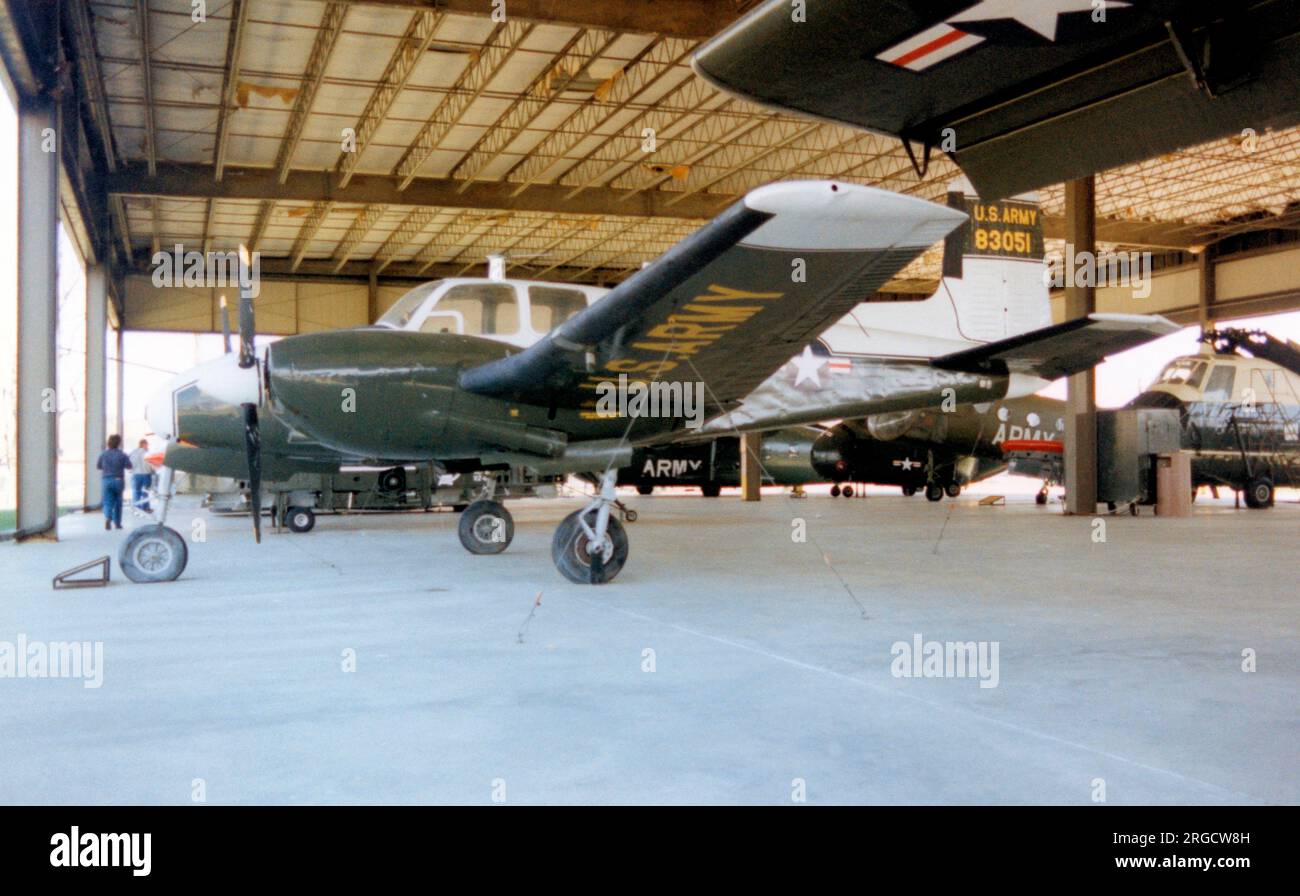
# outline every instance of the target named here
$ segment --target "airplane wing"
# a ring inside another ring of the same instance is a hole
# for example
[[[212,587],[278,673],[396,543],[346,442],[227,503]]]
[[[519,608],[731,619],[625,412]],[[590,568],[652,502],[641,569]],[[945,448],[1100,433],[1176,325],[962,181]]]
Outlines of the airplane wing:
[[[1169,0],[1110,0],[1102,6],[1089,0],[831,0],[808,5],[804,21],[796,21],[787,0],[769,0],[701,48],[693,62],[698,73],[721,89],[764,104],[864,128],[949,153],[985,199],[997,199],[1225,136],[1300,123],[1300,4],[1283,0],[1247,0],[1234,4]]]
[[[973,373],[1019,373],[1052,380],[1083,371],[1097,364],[1107,356],[1147,343],[1153,339],[1177,331],[1180,327],[1157,315],[1094,314],[937,358],[931,363],[941,369]]]
[[[631,380],[706,384],[706,411],[716,413],[740,400],[832,323],[875,292],[909,262],[966,220],[965,213],[908,196],[864,186],[830,182],[794,181],[760,187],[527,350],[464,370],[459,381],[463,388],[484,395],[568,408],[595,408],[595,384],[625,375]]]

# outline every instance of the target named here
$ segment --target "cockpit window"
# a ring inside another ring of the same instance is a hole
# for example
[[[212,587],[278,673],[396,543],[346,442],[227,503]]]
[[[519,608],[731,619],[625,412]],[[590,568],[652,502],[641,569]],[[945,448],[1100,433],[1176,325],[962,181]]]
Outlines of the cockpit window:
[[[410,321],[412,316],[423,304],[425,300],[437,287],[441,285],[441,281],[434,281],[416,287],[399,298],[379,319],[376,323],[400,329],[404,329]]]
[[[1166,367],[1158,381],[1163,384],[1186,385],[1196,388],[1200,386],[1205,374],[1207,366],[1205,362],[1190,360],[1177,360]]]
[[[543,333],[549,332],[587,307],[586,295],[581,290],[534,285],[529,287],[531,328],[536,332]]]
[[[1232,399],[1235,377],[1235,369],[1234,365],[1221,363],[1215,365],[1203,394],[1203,400],[1210,402],[1227,402]]]

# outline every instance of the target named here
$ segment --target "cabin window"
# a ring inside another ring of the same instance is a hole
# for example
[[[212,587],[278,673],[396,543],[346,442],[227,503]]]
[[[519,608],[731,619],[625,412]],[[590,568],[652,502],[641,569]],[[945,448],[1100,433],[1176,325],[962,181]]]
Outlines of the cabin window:
[[[447,314],[458,315],[463,322],[463,333],[469,335],[513,335],[519,331],[519,318],[517,297],[513,286],[501,283],[469,283],[451,287],[438,299],[430,318]],[[433,332],[441,332],[441,328],[448,325],[444,317]],[[454,327],[449,331],[458,332]]]
[[[546,334],[587,307],[586,294],[580,290],[547,286],[529,286],[529,295],[531,308],[530,315],[531,326],[534,331]]]
[[[1228,364],[1216,364],[1213,369],[1203,393],[1203,399],[1208,402],[1227,402],[1231,400],[1234,388],[1235,374],[1235,366]]]

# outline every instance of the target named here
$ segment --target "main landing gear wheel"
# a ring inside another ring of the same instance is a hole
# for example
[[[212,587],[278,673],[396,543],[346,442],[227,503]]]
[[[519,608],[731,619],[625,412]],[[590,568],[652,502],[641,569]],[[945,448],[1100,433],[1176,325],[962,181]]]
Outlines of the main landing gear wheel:
[[[945,494],[950,498],[956,498],[961,494],[962,488],[960,484],[953,482],[947,484],[944,488]]]
[[[458,535],[463,546],[472,553],[481,555],[498,554],[506,550],[513,538],[514,532],[513,518],[503,504],[492,500],[476,500],[461,514],[458,525]]]
[[[301,507],[291,507],[286,514],[286,524],[291,531],[297,533],[303,533],[310,532],[314,527],[316,520],[313,510]]]
[[[151,524],[133,530],[127,538],[119,552],[118,562],[125,575],[134,583],[151,583],[173,581],[181,574],[187,565],[188,555],[187,546],[183,537],[173,529],[157,524]]]
[[[598,509],[585,508],[566,517],[556,529],[552,544],[552,558],[557,568],[566,579],[577,584],[604,584],[616,577],[625,564],[629,551],[629,541],[621,523],[614,514],[609,517],[606,532],[598,553],[580,520],[584,520],[591,529],[595,530]]]
[[[704,497],[711,498],[715,498],[719,496],[721,491],[721,485],[717,483],[707,483],[701,486],[701,493]]]
[[[1255,477],[1247,486],[1245,493],[1247,507],[1253,509],[1264,509],[1270,507],[1274,502],[1274,488],[1272,482],[1264,477]]]
[[[833,484],[830,490],[830,497],[839,497],[841,493],[841,487],[837,484]]]
[[[1047,490],[1043,489],[1036,494],[1035,501],[1037,505],[1047,505],[1049,498],[1049,494]]]
[[[654,490],[654,486],[652,485],[643,484],[637,486],[636,489],[638,494],[644,496],[648,496],[652,494]]]
[[[918,488],[913,485],[909,485],[905,486],[902,486],[902,494],[906,497],[911,497],[917,494]]]
[[[937,502],[942,500],[944,495],[944,487],[938,483],[931,483],[926,486],[925,493],[926,499],[932,502]]]
[[[854,493],[854,488],[850,485],[845,485],[842,490],[843,497],[849,498],[853,497]]]

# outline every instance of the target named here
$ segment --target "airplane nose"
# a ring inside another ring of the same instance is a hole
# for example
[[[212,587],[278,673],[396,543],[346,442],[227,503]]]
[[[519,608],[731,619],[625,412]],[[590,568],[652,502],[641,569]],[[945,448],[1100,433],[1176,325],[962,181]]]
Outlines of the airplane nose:
[[[154,433],[160,438],[171,442],[182,437],[178,427],[189,429],[187,425],[195,423],[195,412],[211,415],[220,409],[238,409],[241,404],[260,404],[260,395],[258,367],[239,368],[237,355],[229,354],[200,365],[173,378],[166,387],[151,398],[146,407],[146,418]],[[180,418],[189,413],[189,424],[184,424]]]
[[[157,437],[169,442],[175,438],[174,416],[172,412],[172,396],[179,377],[170,381],[167,387],[155,393],[147,402],[145,412],[145,418],[153,432]]]

